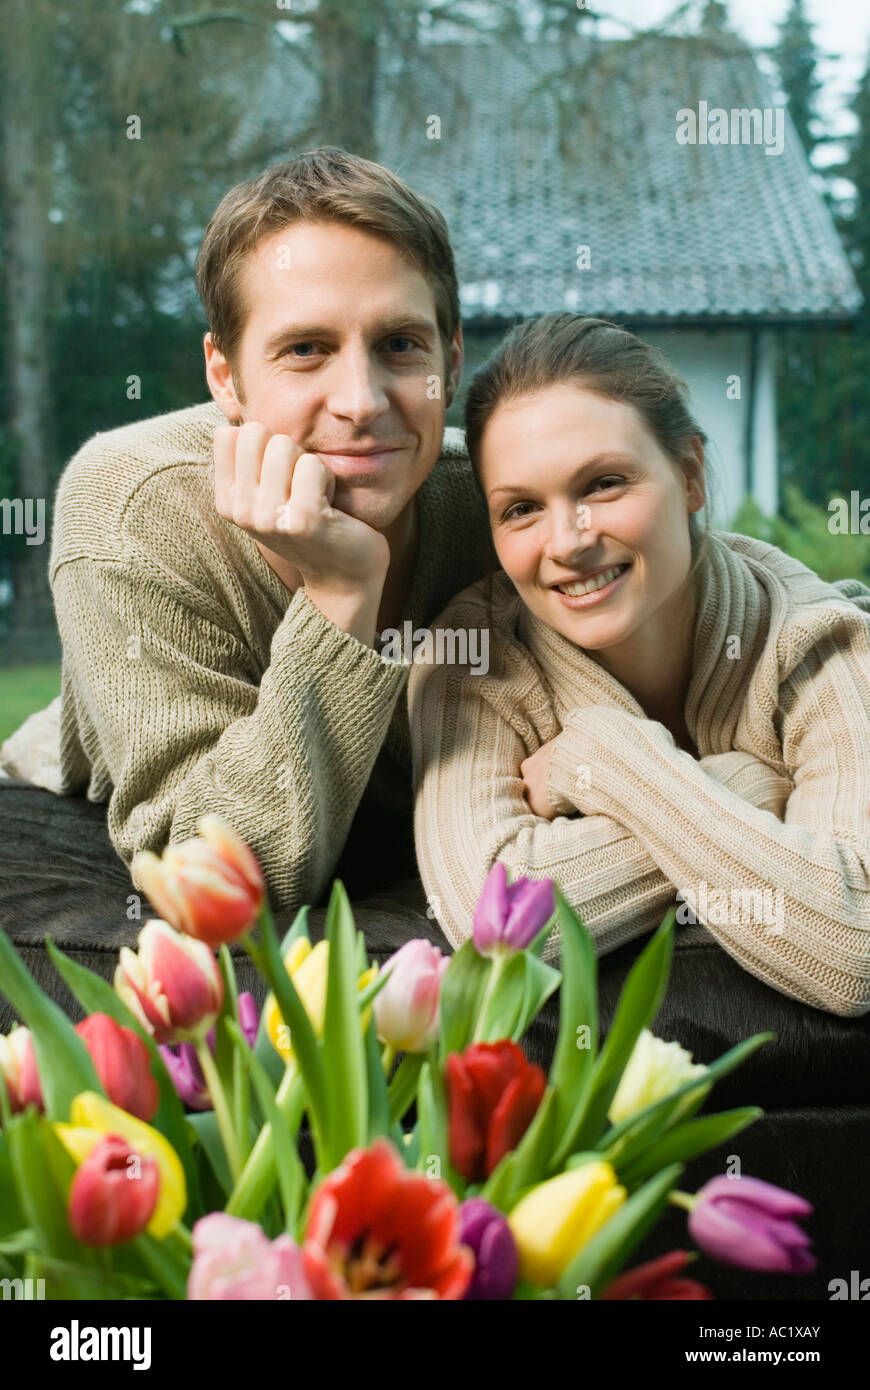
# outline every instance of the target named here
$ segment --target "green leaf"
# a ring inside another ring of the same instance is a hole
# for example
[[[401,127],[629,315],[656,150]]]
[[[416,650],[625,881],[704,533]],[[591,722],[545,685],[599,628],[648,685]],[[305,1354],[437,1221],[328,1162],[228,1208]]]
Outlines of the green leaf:
[[[652,1022],[658,1012],[667,987],[673,948],[675,912],[672,908],[630,970],[619,999],[607,1039],[594,1065],[590,1092],[581,1114],[574,1117],[564,1133],[552,1161],[557,1172],[570,1151],[592,1147],[599,1136],[613,1097],[641,1030]]]
[[[389,1136],[391,1122],[387,1083],[382,1062],[381,1053],[373,1018],[365,1031],[364,1046],[367,1074],[368,1115],[366,1144],[371,1144],[376,1138]]]
[[[24,1215],[18,1195],[14,1177],[13,1167],[10,1155],[7,1134],[11,1122],[7,1119],[7,1132],[0,1130],[0,1239],[9,1233],[20,1229],[24,1221]]]
[[[481,1041],[497,1041],[508,1038],[518,1043],[547,1000],[559,986],[562,974],[526,950],[516,954],[509,959],[502,970],[488,1001],[481,1031]]]
[[[406,1054],[399,1064],[389,1084],[388,1093],[390,1126],[400,1122],[416,1097],[418,1080],[425,1058],[420,1054]]]
[[[186,1117],[187,1123],[195,1134],[200,1146],[223,1193],[228,1194],[232,1189],[233,1183],[216,1116],[213,1110],[189,1113]]]
[[[191,1262],[185,1259],[169,1240],[158,1240],[144,1231],[131,1244],[140,1256],[143,1264],[154,1281],[162,1288],[171,1300],[186,1300],[187,1290],[187,1279]]]
[[[160,1292],[152,1281],[113,1269],[86,1266],[35,1253],[30,1256],[28,1272],[33,1279],[44,1280],[44,1295],[47,1300],[99,1301],[104,1300],[139,1300],[152,1298]]]
[[[479,955],[472,939],[468,939],[453,955],[441,982],[439,1001],[440,1025],[440,1055],[442,1059],[451,1052],[462,1052],[474,1035],[481,1003],[492,966],[491,961]]]
[[[417,1104],[418,1112],[418,1149],[417,1168],[430,1175],[432,1160],[436,1160],[437,1174],[449,1184],[457,1195],[462,1196],[463,1182],[450,1163],[446,1108],[443,1089],[438,1083],[438,1078],[433,1071],[431,1056],[423,1065],[419,1078]]]
[[[284,1062],[271,1043],[266,1030],[262,1012],[254,1049],[256,1057],[265,1068],[271,1080],[276,1087],[280,1083],[284,1070]],[[280,956],[284,959],[295,941],[300,936],[309,937],[307,921],[308,907],[304,906],[297,913],[291,926],[286,933],[280,945]]]
[[[248,1045],[240,1027],[232,1021],[228,1021],[228,1030],[243,1063],[251,1076],[261,1110],[271,1129],[271,1144],[283,1204],[285,1231],[292,1232],[297,1221],[305,1191],[306,1178],[304,1169],[296,1147],[295,1138],[286,1120],[277,1107],[270,1080],[264,1068]]]
[[[549,1086],[531,1123],[516,1149],[506,1155],[487,1180],[480,1195],[504,1212],[509,1212],[519,1199],[520,1191],[542,1180],[547,1170],[557,1122],[556,1092]]]
[[[765,1114],[760,1107],[744,1107],[706,1116],[676,1126],[624,1168],[616,1162],[620,1181],[629,1188],[634,1187],[662,1168],[673,1162],[686,1163],[701,1154],[720,1145]]]
[[[329,946],[324,1034],[324,1050],[326,1058],[326,1130],[321,1136],[330,1169],[338,1165],[351,1149],[365,1145],[368,1114],[366,1058],[360,1020],[357,983],[356,928],[347,894],[340,880],[335,880],[327,910],[325,933]]]
[[[35,1109],[29,1107],[25,1112],[14,1117],[7,1136],[12,1170],[24,1221],[34,1232],[36,1246],[41,1253],[71,1260],[74,1264],[96,1264],[96,1254],[76,1240],[70,1228],[67,1216],[67,1201],[69,1188],[76,1170],[74,1161],[55,1134],[50,1123],[37,1115]]]
[[[159,1093],[158,1109],[150,1122],[168,1141],[176,1151],[184,1169],[188,1195],[187,1217],[193,1219],[204,1213],[198,1173],[191,1148],[184,1109],[154,1038],[119,997],[112,986],[101,976],[66,956],[50,939],[46,937],[46,949],[56,969],[87,1014],[101,1012],[133,1031],[142,1039],[149,1053],[151,1071],[158,1085]]]
[[[309,1113],[315,1144],[322,1143],[327,1132],[326,1078],[321,1050],[304,1006],[283,963],[269,908],[265,905],[261,918],[261,939],[258,961],[274,994],[281,1017],[290,1029],[294,1054],[307,1092]]]
[[[559,1299],[575,1301],[578,1287],[589,1287],[592,1299],[596,1298],[620,1271],[631,1253],[641,1242],[657,1221],[667,1202],[668,1195],[684,1169],[675,1163],[654,1176],[622,1205],[582,1249],[563,1273],[558,1285]]]
[[[104,1094],[89,1054],[70,1021],[56,1004],[45,995],[30,975],[4,930],[0,927],[0,979],[3,993],[31,1031],[46,1113],[54,1121],[68,1121],[71,1102],[77,1094],[89,1090]]]
[[[566,1140],[578,1126],[587,1102],[598,1044],[597,961],[593,944],[582,921],[566,901],[559,890],[555,888],[557,923],[560,929],[560,955],[562,972],[559,1030],[549,1077],[550,1084],[555,1092],[555,1133],[560,1141]],[[570,1151],[570,1141],[563,1144],[566,1153]]]

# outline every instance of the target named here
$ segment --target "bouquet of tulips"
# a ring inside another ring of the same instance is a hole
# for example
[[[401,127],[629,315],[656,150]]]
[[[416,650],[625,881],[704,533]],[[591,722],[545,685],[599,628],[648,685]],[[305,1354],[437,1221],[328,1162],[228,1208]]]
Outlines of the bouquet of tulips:
[[[88,1016],[76,1027],[36,985],[0,929],[0,986],[25,1024],[0,1039],[0,1278],[43,1280],[46,1297],[86,1299],[700,1299],[714,1296],[684,1273],[695,1252],[680,1249],[635,1269],[626,1266],[669,1202],[688,1208],[688,1233],[697,1249],[731,1264],[799,1273],[815,1267],[801,1219],[812,1210],[800,1197],[757,1179],[722,1175],[693,1195],[676,1189],[685,1162],[727,1140],[763,1113],[754,1107],[697,1115],[715,1082],[773,1035],[759,1033],[705,1067],[649,1031],[667,986],[673,942],[673,911],[650,939],[629,973],[606,1040],[599,1039],[595,953],[586,929],[549,880],[512,882],[497,863],[483,888],[470,939],[449,958],[424,939],[409,942],[381,968],[370,964],[343,886],[333,884],[323,940],[311,945],[305,908],[279,942],[260,868],[248,847],[219,818],[208,816],[194,839],[133,861],[134,876],[162,916],[144,924],[136,951],[121,949],[113,986],[47,944],[54,964]],[[557,987],[561,989],[559,1031],[549,1075],[526,1058],[520,1041]],[[239,994],[229,942],[241,942],[269,990],[261,1015],[251,994]],[[559,932],[561,970],[542,960],[550,931]]]

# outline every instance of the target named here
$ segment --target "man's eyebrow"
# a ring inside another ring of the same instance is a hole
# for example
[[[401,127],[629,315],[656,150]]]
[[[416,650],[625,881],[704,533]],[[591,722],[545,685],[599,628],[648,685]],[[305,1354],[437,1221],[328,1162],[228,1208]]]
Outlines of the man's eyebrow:
[[[268,355],[278,350],[289,342],[303,342],[313,339],[327,339],[335,336],[335,329],[322,324],[289,324],[276,331],[267,340],[264,346],[264,352]],[[373,325],[373,337],[378,338],[388,333],[413,332],[432,334],[437,332],[437,325],[434,319],[420,316],[404,316],[399,314],[385,318]]]
[[[631,463],[630,457],[622,453],[605,451],[599,453],[587,460],[577,468],[572,476],[572,480],[580,478],[587,471],[602,464],[621,464],[625,465]],[[507,485],[492,489],[487,496],[491,498],[499,494],[512,495],[525,495],[534,490],[533,485],[527,484],[523,485]]]

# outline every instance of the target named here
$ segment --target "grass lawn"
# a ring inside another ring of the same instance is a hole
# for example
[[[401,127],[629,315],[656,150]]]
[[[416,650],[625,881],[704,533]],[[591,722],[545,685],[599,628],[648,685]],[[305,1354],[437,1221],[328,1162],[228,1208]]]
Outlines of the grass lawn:
[[[60,693],[61,677],[61,664],[53,664],[13,667],[0,671],[0,742],[9,736],[24,720],[28,715],[44,707]]]

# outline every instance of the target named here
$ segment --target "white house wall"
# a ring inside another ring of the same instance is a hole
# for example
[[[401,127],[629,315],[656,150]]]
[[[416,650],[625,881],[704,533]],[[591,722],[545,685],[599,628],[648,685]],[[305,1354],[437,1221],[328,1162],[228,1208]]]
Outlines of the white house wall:
[[[688,382],[697,420],[708,436],[708,475],[710,480],[712,520],[719,525],[727,525],[743,501],[745,469],[745,422],[749,399],[749,330],[673,329],[641,329],[640,336],[664,350]],[[775,336],[771,329],[759,329],[753,450],[753,494],[765,513],[774,513],[778,505],[775,376]]]

